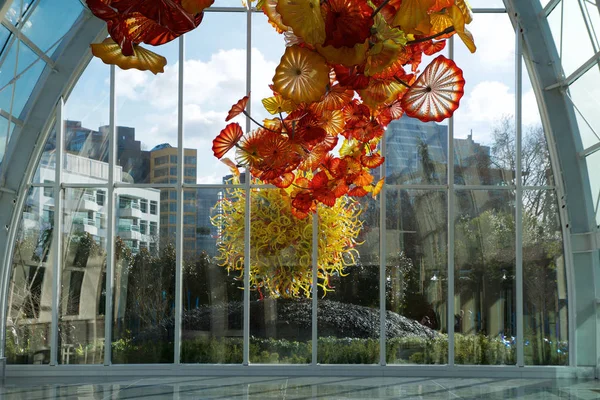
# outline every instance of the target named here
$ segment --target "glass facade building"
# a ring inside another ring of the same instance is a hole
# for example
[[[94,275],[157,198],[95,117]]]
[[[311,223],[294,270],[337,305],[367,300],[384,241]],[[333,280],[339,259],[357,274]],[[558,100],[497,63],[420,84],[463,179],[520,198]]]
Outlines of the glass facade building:
[[[267,117],[259,100],[270,95],[268,84],[286,44],[262,14],[233,0],[216,0],[197,29],[156,50],[170,60],[163,75],[116,69],[92,57],[88,45],[107,36],[106,27],[78,0],[0,0],[0,265],[0,352],[7,376],[38,374],[68,373],[84,363],[89,373],[143,373],[161,368],[172,373],[201,371],[214,373],[359,374],[496,376],[597,376],[600,372],[600,133],[595,116],[600,96],[600,41],[600,3],[588,0],[472,0],[474,19],[471,28],[479,50],[473,55],[458,41],[450,40],[443,53],[462,67],[466,80],[465,95],[453,118],[437,124],[404,117],[388,125],[381,147],[387,162],[375,173],[386,180],[378,198],[364,197],[353,203],[360,226],[353,251],[344,256],[344,271],[331,277],[327,285],[291,299],[256,287],[248,263],[261,252],[256,237],[272,225],[261,223],[272,217],[274,188],[253,183],[243,172],[239,180],[211,154],[211,141],[221,131],[230,105],[251,91],[250,110],[257,121]],[[302,239],[294,244],[280,242],[277,230],[272,232],[273,260],[259,260],[274,275],[276,262],[305,266],[306,275],[317,276],[328,238],[327,226],[336,216],[321,207],[317,213],[295,226]],[[228,255],[238,269],[227,263],[221,253],[225,220],[234,216],[241,242]],[[251,121],[239,115],[236,120],[251,131]]]

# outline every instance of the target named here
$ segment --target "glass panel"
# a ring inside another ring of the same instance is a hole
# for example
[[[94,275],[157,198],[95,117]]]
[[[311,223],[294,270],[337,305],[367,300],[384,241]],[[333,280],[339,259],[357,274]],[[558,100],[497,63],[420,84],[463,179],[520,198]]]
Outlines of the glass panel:
[[[561,60],[565,76],[568,76],[595,54],[592,44],[593,33],[589,32],[582,14],[582,10],[578,1],[562,1],[563,13],[562,41],[563,41]]]
[[[184,109],[184,147],[194,149],[202,165],[192,183],[224,183],[225,177],[231,174],[229,168],[215,157],[212,150],[212,141],[229,122],[225,122],[228,112],[233,104],[247,94],[246,85],[246,13],[229,13],[213,12],[205,13],[201,26],[186,35]],[[220,36],[219,40],[205,40],[221,29],[227,25],[227,33]],[[230,122],[238,122],[245,131],[245,117],[241,115]],[[233,160],[235,156],[235,148],[224,156]],[[260,92],[252,92],[253,97],[258,96]]]
[[[596,49],[600,48],[600,42],[599,44],[600,34],[600,10],[596,0],[592,0],[590,1],[582,1],[581,4],[583,8],[584,17],[589,27],[592,38],[592,42]]]
[[[154,178],[155,172],[151,160],[163,154],[177,155],[178,138],[177,109],[179,69],[178,57],[179,51],[179,41],[175,40],[156,49],[159,54],[167,58],[169,64],[165,68],[165,72],[154,76],[146,71],[116,69],[117,119],[117,163],[122,169],[122,181],[129,183],[176,183],[176,168],[173,174],[168,173],[160,177]],[[101,132],[109,128],[105,126],[100,128]],[[176,164],[176,160],[171,164]]]
[[[35,86],[45,66],[44,62],[38,59],[37,55],[26,45],[19,40],[18,44],[14,40],[10,48],[0,70],[0,88],[4,88],[0,93],[0,107],[13,115],[19,117]],[[14,101],[10,101],[13,99],[13,85],[7,85],[15,76],[19,76],[14,91]],[[18,66],[15,72],[16,56],[18,50]],[[35,64],[30,68],[31,64]],[[26,72],[26,68],[29,68]]]
[[[12,33],[5,27],[4,26],[0,26],[0,52],[1,54],[4,50],[4,49],[7,44],[10,37],[12,37]]]
[[[447,197],[444,191],[415,191],[401,190],[387,186],[386,191],[386,308],[388,317],[386,346],[388,363],[444,364],[448,363],[447,308]]]
[[[472,55],[456,36],[455,41],[455,59],[467,78],[467,83],[461,105],[454,115],[454,150],[455,183],[463,185],[504,185],[513,181],[514,167],[504,164],[495,166],[494,159],[505,158],[504,154],[514,154],[514,141],[506,143],[497,143],[496,136],[498,130],[514,130],[513,118],[515,106],[514,30],[506,14],[478,14],[469,28],[477,40],[478,50]],[[494,26],[493,31],[488,28]]]
[[[551,32],[559,57],[563,56],[562,55],[562,38],[561,36],[563,8],[562,1],[560,1],[552,10],[548,16],[547,19]]]
[[[541,118],[537,101],[531,85],[529,74],[523,73],[522,121],[522,184],[525,186],[545,186],[554,185],[554,178],[550,160],[550,155],[545,132],[541,122]],[[522,65],[523,71],[527,70],[523,60]]]
[[[515,257],[514,194],[508,190],[485,190],[469,191],[465,190],[456,192],[455,243],[455,319],[454,323],[455,337],[455,364],[483,364],[487,365],[516,363],[515,340],[516,332]]]
[[[323,274],[326,267],[329,276],[327,281],[319,281],[318,337],[318,362],[322,364],[379,364],[380,310],[379,312],[380,240],[380,213],[379,200],[369,196],[354,200],[342,198],[336,204],[336,208],[320,207],[319,212],[319,273]],[[360,213],[357,220],[356,213]]]
[[[596,223],[600,228],[600,152],[596,152],[591,154],[586,157],[586,161],[592,196],[593,205],[596,217]]]
[[[26,35],[39,49],[46,53],[62,36],[72,28],[74,23],[81,13],[83,7],[81,3],[77,2],[70,2],[67,6],[62,4],[58,4],[53,0],[39,0],[37,5],[29,17],[26,24],[22,27],[22,33]]]
[[[55,126],[53,126],[46,143],[40,159],[32,183],[50,183],[55,181],[55,168],[56,164],[55,160],[56,132]]]
[[[250,361],[254,363],[277,363],[294,364],[311,362],[311,337],[312,329],[311,318],[312,308],[310,299],[312,278],[312,216],[298,221],[291,213],[288,198],[281,195],[279,189],[254,189],[251,196],[251,213],[253,217],[251,224],[251,281],[250,332],[251,338]],[[239,258],[234,255],[243,251],[243,231],[240,226],[245,220],[223,208],[227,223],[224,228],[224,242],[222,246],[227,246],[235,257],[229,257],[227,263],[234,263]],[[244,209],[243,193],[239,189],[233,203],[236,213]]]
[[[12,121],[10,124],[10,129],[8,129],[8,121],[5,117],[0,117],[0,164],[1,164],[5,154],[6,148],[9,142],[15,127],[15,125]]]
[[[52,286],[53,276],[53,261],[54,255],[52,246],[54,219],[53,189],[49,188],[32,188],[27,195],[15,242],[10,285],[8,296],[8,311],[5,352],[8,364],[46,364],[50,363]]]
[[[64,181],[71,183],[102,183],[108,181],[108,128],[105,124],[109,122],[109,84],[110,68],[97,58],[93,58],[83,74],[65,104],[63,112],[66,118],[64,122],[64,151],[63,155]],[[114,178],[117,182],[121,180],[121,174],[117,173]]]
[[[523,220],[523,260],[524,282],[524,301],[525,365],[568,365],[568,308],[566,270],[561,227],[556,194],[553,190],[524,191]]]
[[[6,17],[13,25],[18,25],[19,19],[25,15],[31,6],[34,2],[34,0],[13,0],[12,4],[7,12]]]
[[[448,138],[448,126],[433,122],[425,123],[405,115],[398,120],[391,121],[386,130],[386,183],[391,184],[445,184],[447,180]]]
[[[600,117],[597,111],[600,106],[600,102],[598,98],[600,94],[600,72],[597,67],[593,67],[576,81],[569,86],[569,94],[576,108],[577,121],[580,131],[583,148],[586,148],[600,141]]]
[[[184,191],[184,216],[193,215],[196,224],[184,224],[183,231],[184,243],[182,339],[181,361],[185,363],[213,363],[240,364],[243,360],[243,280],[240,271],[234,271],[226,258],[243,260],[244,201],[236,198],[238,191],[228,191],[224,189],[189,189]],[[242,214],[231,213],[234,209]]]
[[[102,364],[104,359],[104,329],[105,291],[107,224],[106,220],[107,208],[98,204],[97,196],[107,197],[104,189],[87,189],[66,189],[64,193],[63,217],[63,248],[61,272],[61,293],[59,301],[59,341],[58,364]]]
[[[116,205],[115,260],[115,282],[114,287],[112,355],[113,362],[117,364],[160,363],[173,363],[175,288],[175,265],[176,217],[175,212],[158,213],[158,204],[165,190],[138,188],[117,191]],[[142,211],[143,202],[148,202],[147,212]]]

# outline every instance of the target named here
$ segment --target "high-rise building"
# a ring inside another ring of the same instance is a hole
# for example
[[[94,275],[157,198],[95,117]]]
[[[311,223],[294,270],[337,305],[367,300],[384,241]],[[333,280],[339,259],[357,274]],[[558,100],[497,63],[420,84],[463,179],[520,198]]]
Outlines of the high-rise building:
[[[150,183],[177,183],[177,175],[178,149],[166,143],[155,146],[150,152]],[[196,255],[196,230],[197,226],[196,189],[184,190],[183,231],[183,242],[184,252],[191,255]],[[161,238],[166,238],[175,243],[177,221],[177,191],[172,189],[162,189],[160,197]],[[193,149],[184,149],[184,172],[183,183],[195,184],[197,176],[197,151]]]
[[[135,139],[135,128],[120,126],[116,126],[117,157],[116,164],[122,167],[123,180],[133,183],[149,183],[149,166],[150,152],[142,150],[141,142]],[[110,131],[110,127],[105,125],[96,130],[83,127],[81,121],[66,120],[65,123],[65,151],[82,156],[87,158],[104,162],[108,162],[108,139]]]

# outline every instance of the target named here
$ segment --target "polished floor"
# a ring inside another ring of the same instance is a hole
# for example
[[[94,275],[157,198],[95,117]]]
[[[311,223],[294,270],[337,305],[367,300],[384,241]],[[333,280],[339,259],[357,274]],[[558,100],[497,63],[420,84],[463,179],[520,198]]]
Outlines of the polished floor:
[[[106,400],[111,399],[241,399],[432,399],[483,399],[487,400],[508,399],[536,400],[541,399],[570,399],[577,400],[600,399],[600,381],[596,380],[503,379],[483,378],[476,379],[448,378],[332,377],[197,377],[162,378],[125,378],[118,380],[79,378],[79,383],[65,378],[25,379],[7,379],[0,387],[0,398],[8,400],[25,399],[29,400],[82,399]]]

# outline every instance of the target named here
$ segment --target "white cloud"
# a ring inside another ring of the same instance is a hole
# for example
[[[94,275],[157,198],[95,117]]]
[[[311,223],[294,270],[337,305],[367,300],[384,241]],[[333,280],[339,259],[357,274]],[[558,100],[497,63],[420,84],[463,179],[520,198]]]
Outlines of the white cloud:
[[[212,141],[226,125],[225,118],[231,106],[246,94],[246,49],[219,50],[206,61],[193,59],[185,61],[184,102],[183,106],[184,124],[184,147],[197,149],[199,166],[198,181],[202,183],[217,183],[221,181],[222,176],[229,174],[229,169],[212,155]],[[157,144],[167,142],[174,146],[177,144],[177,111],[178,97],[177,90],[179,65],[176,63],[164,69],[165,73],[154,76],[146,72],[132,71],[118,72],[117,77],[117,93],[119,97],[118,124],[136,127],[137,138],[151,148]],[[272,94],[268,86],[271,82],[277,62],[267,60],[259,50],[254,48],[252,52],[252,90],[251,97],[252,115],[261,121],[266,115],[260,100]],[[245,118],[239,115],[234,121],[240,123],[245,130]],[[234,159],[233,150],[225,156]]]
[[[500,68],[514,68],[515,50],[515,34],[509,19],[505,14],[485,14],[487,15],[476,14],[471,24],[466,27],[473,33],[477,49],[475,55],[477,64],[489,68],[499,69]],[[461,42],[457,36],[454,41]],[[462,42],[456,45],[462,46]]]
[[[491,122],[506,114],[514,114],[515,106],[515,98],[514,93],[510,93],[510,88],[501,82],[493,81],[485,81],[479,83],[468,93],[464,97],[461,105],[465,110],[470,120],[478,122]]]

